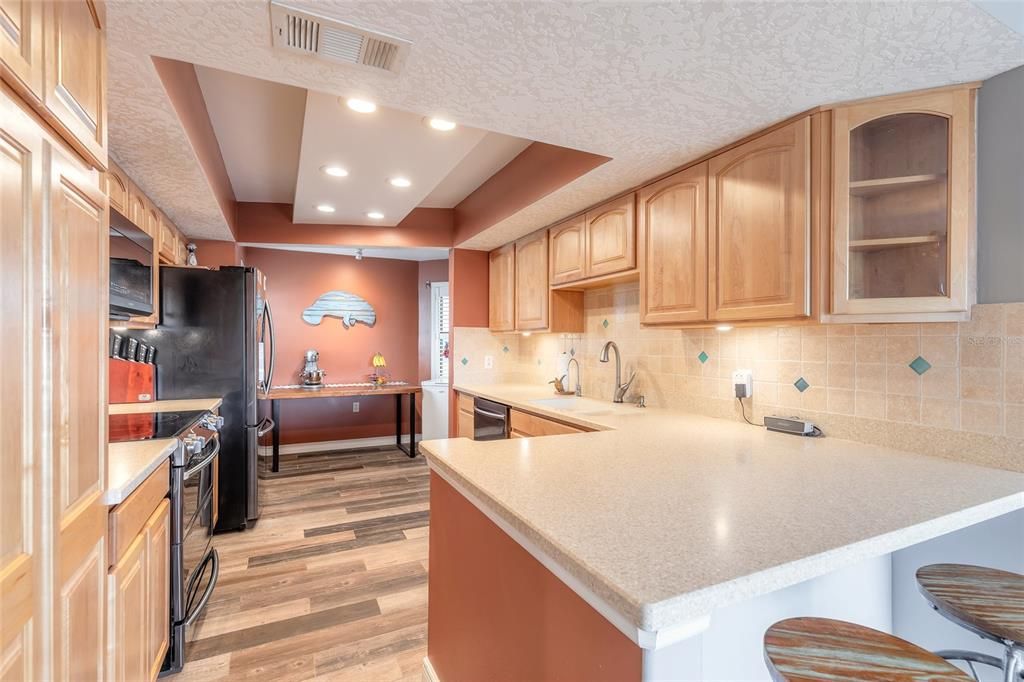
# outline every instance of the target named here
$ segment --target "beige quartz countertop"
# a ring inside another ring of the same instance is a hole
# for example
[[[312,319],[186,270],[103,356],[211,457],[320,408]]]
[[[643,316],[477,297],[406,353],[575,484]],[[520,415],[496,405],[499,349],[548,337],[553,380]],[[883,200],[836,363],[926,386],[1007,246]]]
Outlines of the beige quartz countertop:
[[[222,402],[221,398],[205,398],[201,399],[161,400],[143,403],[136,403],[114,404],[109,405],[109,414],[126,414],[149,413],[167,411],[213,410],[219,407]]]
[[[649,633],[683,627],[721,607],[822,575],[861,559],[882,555],[1024,507],[1024,475],[834,438],[809,438],[773,433],[746,424],[681,412],[573,398],[544,406],[533,401],[555,398],[549,389],[517,385],[455,386],[456,390],[600,431],[589,433],[483,442],[460,439],[423,441],[422,446],[432,469],[467,495],[483,511],[511,528],[528,550],[559,573],[596,608],[602,605],[637,629]]]
[[[108,459],[107,488],[102,498],[102,502],[112,507],[122,502],[164,461],[168,459],[179,442],[175,439],[159,439],[113,443],[108,446]]]

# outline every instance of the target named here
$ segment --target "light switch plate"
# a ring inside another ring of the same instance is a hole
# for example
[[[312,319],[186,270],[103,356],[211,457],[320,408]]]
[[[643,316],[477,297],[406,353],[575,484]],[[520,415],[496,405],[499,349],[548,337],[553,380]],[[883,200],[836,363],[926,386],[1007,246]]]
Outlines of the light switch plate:
[[[353,413],[358,413],[360,410],[360,404],[357,400],[352,403],[352,409]]]
[[[484,355],[484,369],[493,369],[494,365],[494,355]]]

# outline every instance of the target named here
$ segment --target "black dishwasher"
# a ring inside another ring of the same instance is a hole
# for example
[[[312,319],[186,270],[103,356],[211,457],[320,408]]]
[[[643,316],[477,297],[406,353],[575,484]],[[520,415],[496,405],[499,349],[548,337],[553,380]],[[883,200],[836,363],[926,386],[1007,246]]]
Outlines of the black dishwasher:
[[[492,401],[477,397],[474,400],[474,440],[481,441],[508,439],[509,411],[508,406]]]

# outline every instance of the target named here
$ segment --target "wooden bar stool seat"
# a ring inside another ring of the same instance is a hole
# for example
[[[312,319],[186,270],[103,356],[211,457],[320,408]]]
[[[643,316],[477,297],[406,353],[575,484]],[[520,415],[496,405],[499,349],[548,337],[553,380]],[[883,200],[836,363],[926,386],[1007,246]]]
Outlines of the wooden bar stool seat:
[[[902,639],[870,628],[847,622],[822,618],[800,617],[777,622],[766,631],[764,639],[764,656],[770,674],[775,682],[858,681],[895,682],[971,682],[971,677],[939,656]]]
[[[956,564],[935,564],[920,568],[917,572],[917,579],[921,593],[930,604],[944,616],[986,638],[1001,642],[1010,641],[1024,644],[1024,576],[1011,572],[976,566]]]
[[[936,651],[943,658],[987,665],[1003,670],[1003,679],[1008,682],[1024,681],[1024,575],[986,567],[958,564],[933,564],[918,569],[916,576],[920,592],[933,608],[946,619],[981,637],[1005,646],[1002,660],[988,654],[956,649]]]

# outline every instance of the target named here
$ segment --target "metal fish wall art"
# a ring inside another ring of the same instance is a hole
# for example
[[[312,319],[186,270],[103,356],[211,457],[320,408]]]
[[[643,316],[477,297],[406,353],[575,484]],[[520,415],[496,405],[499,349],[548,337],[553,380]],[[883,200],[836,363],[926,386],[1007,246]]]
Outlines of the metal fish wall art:
[[[303,311],[302,317],[305,322],[314,325],[319,325],[325,316],[335,317],[341,320],[343,325],[347,329],[359,322],[371,327],[375,326],[376,314],[372,306],[360,296],[345,291],[330,291],[319,296],[314,303]]]

